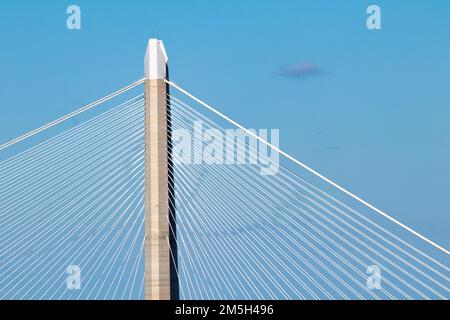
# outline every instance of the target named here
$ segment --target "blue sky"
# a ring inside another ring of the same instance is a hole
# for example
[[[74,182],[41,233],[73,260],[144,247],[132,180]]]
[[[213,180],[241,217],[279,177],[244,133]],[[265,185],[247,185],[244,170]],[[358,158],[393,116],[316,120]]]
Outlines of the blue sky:
[[[142,77],[144,52],[148,37],[158,37],[164,41],[169,56],[172,79],[248,127],[257,128],[280,128],[281,148],[446,247],[450,247],[449,227],[450,153],[450,4],[447,0],[375,1],[144,1],[2,1],[0,13],[0,36],[2,43],[0,54],[0,141],[7,141],[17,136]],[[378,4],[382,11],[382,30],[369,31],[366,27],[366,9],[369,4]],[[82,13],[82,30],[66,29],[66,7],[71,4],[80,5]],[[291,65],[315,66],[306,77],[287,77],[279,74]]]

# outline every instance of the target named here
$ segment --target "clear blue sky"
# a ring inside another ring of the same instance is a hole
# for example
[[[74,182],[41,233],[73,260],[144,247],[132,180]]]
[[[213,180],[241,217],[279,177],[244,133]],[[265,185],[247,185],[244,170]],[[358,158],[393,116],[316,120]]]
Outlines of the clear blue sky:
[[[328,1],[193,1],[16,1],[2,1],[0,12],[0,141],[6,141],[142,77],[146,41],[151,37],[163,38],[170,60],[171,78],[248,127],[257,128],[280,128],[282,148],[319,171],[340,183],[446,247],[450,247],[450,168],[450,4],[447,0],[375,1],[356,0]],[[380,5],[382,12],[382,30],[370,31],[366,28],[366,7],[373,3]],[[66,27],[66,7],[71,4],[80,5],[82,12],[82,29],[70,31]],[[285,66],[306,64],[314,66],[314,71],[302,78],[279,75]]]

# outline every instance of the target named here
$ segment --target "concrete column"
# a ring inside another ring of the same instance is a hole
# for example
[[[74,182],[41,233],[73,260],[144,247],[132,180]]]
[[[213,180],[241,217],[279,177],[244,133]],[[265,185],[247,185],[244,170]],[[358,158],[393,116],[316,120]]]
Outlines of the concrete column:
[[[151,39],[148,45],[145,60],[145,175],[145,226],[146,230],[145,251],[145,300],[167,300],[171,299],[170,276],[169,225],[168,159],[167,108],[167,86],[164,80],[167,75],[167,58],[162,41]]]

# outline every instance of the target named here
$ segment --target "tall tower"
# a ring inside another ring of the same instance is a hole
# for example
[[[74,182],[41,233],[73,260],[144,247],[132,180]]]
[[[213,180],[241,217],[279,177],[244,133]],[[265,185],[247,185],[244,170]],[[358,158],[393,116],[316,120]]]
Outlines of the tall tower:
[[[168,59],[162,41],[155,39],[149,39],[145,59],[145,181],[145,227],[146,231],[145,248],[145,300],[169,300],[171,296],[171,255],[169,245],[171,239],[169,208],[169,176],[168,129],[169,125],[168,104],[168,88],[165,81],[168,75],[167,63]]]

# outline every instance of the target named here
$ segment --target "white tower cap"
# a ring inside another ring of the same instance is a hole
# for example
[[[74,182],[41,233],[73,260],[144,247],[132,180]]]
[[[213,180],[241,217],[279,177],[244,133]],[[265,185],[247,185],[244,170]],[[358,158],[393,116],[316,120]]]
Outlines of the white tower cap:
[[[149,39],[144,61],[145,68],[144,72],[145,78],[151,80],[162,79],[166,79],[167,76],[166,71],[166,67],[168,60],[168,58],[162,41],[157,39]]]

